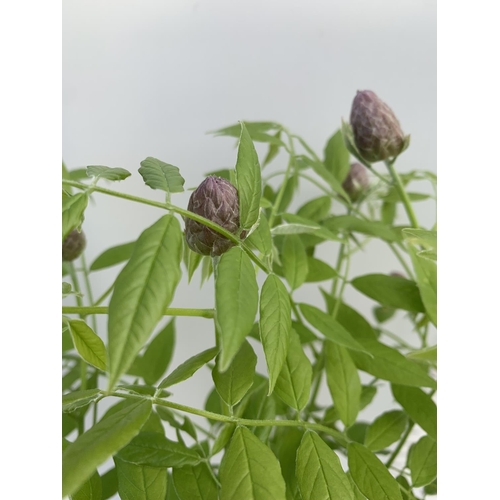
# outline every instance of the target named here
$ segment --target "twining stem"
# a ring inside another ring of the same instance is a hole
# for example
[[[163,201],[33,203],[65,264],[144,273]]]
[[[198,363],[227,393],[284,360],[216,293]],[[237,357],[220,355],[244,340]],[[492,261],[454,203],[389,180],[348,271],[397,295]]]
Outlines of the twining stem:
[[[239,245],[242,249],[262,270],[268,274],[270,272],[265,264],[235,235],[229,232],[217,224],[201,216],[189,211],[168,203],[163,203],[119,192],[96,186],[91,186],[81,183],[75,181],[63,180],[62,183],[68,185],[90,192],[94,191],[109,195],[152,206],[173,212],[196,221],[217,232],[233,242],[234,244]]]
[[[180,308],[167,308],[162,315],[171,316],[178,316],[201,317],[210,319],[214,317],[214,309],[202,309]],[[77,314],[84,316],[92,314],[108,314],[108,306],[63,306],[62,309],[63,314]]]
[[[223,415],[183,405],[167,400],[139,395],[116,392],[107,393],[108,396],[113,396],[132,399],[150,399],[153,404],[179,410],[188,413],[204,417],[210,420],[218,421],[248,426],[262,427],[266,426],[289,427],[302,427],[319,431],[334,437],[340,445],[347,446],[348,439],[340,432],[334,429],[319,424],[301,421],[302,420],[255,420]]]
[[[385,163],[391,175],[395,185],[397,191],[402,201],[411,224],[415,228],[419,228],[419,225],[412,207],[411,202],[407,194],[400,178],[397,172],[394,167],[395,160],[386,160]]]

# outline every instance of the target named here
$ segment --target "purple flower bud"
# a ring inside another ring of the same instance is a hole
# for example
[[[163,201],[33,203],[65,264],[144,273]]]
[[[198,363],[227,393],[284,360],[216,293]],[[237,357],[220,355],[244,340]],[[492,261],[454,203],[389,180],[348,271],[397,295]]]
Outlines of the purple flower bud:
[[[191,195],[188,205],[188,210],[204,217],[216,223],[233,234],[237,234],[239,230],[239,206],[238,193],[235,187],[226,179],[214,176],[208,176]],[[186,218],[185,223],[185,235],[188,246],[194,251],[203,255],[219,256],[232,247],[234,243],[219,233],[194,220]],[[243,232],[241,237],[247,234]]]
[[[358,91],[352,105],[350,120],[353,132],[355,144],[361,156],[369,162],[375,162],[384,160],[391,157],[395,157],[401,153],[405,145],[405,139],[398,120],[393,112],[374,92],[368,90],[364,91]]]
[[[352,201],[357,201],[360,197],[368,188],[370,183],[368,177],[367,170],[364,166],[359,163],[352,163],[350,170],[342,185],[343,188],[349,196]]]
[[[396,271],[394,271],[390,273],[390,276],[403,278],[406,279],[407,279],[405,275],[403,273]]]
[[[62,261],[72,261],[79,257],[83,251],[86,245],[86,239],[84,233],[75,229],[70,232],[64,241],[62,245]]]

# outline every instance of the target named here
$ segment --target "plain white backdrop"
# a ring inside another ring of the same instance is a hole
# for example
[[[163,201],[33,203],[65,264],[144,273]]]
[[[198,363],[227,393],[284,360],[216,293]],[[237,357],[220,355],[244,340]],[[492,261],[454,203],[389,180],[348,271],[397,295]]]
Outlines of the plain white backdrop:
[[[196,1],[95,1],[63,3],[63,158],[69,170],[93,164],[127,168],[134,176],[111,187],[136,195],[162,200],[162,194],[145,186],[137,171],[141,160],[151,155],[179,167],[188,187],[196,187],[208,171],[235,166],[235,140],[210,136],[206,132],[243,120],[278,121],[305,138],[321,157],[327,138],[340,126],[341,117],[347,118],[356,90],[372,89],[392,107],[412,141],[410,149],[401,156],[397,167],[402,171],[417,169],[436,171],[436,14],[434,1],[318,1],[300,2],[278,1],[232,2],[225,0]],[[157,209],[98,194],[86,212],[87,259],[89,263],[107,247],[132,241],[162,214]],[[215,342],[212,323],[205,319],[177,319],[177,344],[171,368]],[[351,277],[373,272],[402,271],[397,261],[385,245],[375,242],[353,258]],[[173,400],[196,407],[202,406],[213,381],[205,368],[187,382],[173,388]],[[184,277],[176,293],[172,307],[213,307],[213,288],[210,282],[200,290],[198,274],[190,285]],[[389,390],[381,390],[374,405],[360,415],[369,420],[395,406]],[[120,267],[92,274],[93,296],[99,296],[111,283]],[[435,203],[430,201],[415,206],[421,224],[429,229],[435,222]],[[348,288],[344,297],[354,307],[369,315],[374,303]],[[417,336],[410,331],[401,313],[387,327],[417,345]],[[294,298],[323,306],[317,285],[303,286]],[[332,243],[320,246],[317,255],[334,266],[337,249]],[[304,183],[294,208],[318,194],[316,190]],[[174,196],[173,203],[186,207],[190,191]],[[330,405],[330,396],[324,383],[318,400]],[[286,158],[280,157],[268,168],[275,169],[286,166]],[[430,185],[417,182],[412,189],[431,193]],[[106,338],[106,323],[101,317],[99,334]],[[257,368],[265,374],[265,363],[261,354]],[[257,145],[262,159],[267,148]],[[397,465],[404,466],[403,452]]]

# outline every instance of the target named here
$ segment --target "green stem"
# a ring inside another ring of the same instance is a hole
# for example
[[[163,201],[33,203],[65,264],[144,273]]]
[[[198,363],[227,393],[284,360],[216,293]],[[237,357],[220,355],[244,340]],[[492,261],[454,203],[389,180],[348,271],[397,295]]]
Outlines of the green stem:
[[[178,316],[201,317],[210,319],[214,317],[214,309],[202,309],[180,308],[167,308],[163,314],[167,316]],[[63,306],[62,310],[63,314],[79,314],[80,316],[84,316],[92,314],[108,314],[108,306],[91,306],[87,307]]]
[[[314,381],[312,391],[308,405],[306,409],[306,415],[309,416],[315,404],[315,401],[317,397],[321,383],[322,377],[322,372],[324,364],[325,358],[323,349],[321,349],[315,366]]]
[[[348,253],[346,259],[346,265],[344,275],[339,293],[335,303],[334,309],[332,313],[332,318],[335,319],[338,313],[342,299],[344,290],[348,279],[349,270],[350,266],[350,253],[349,240],[347,240]]]
[[[413,274],[410,268],[401,255],[394,244],[389,242],[387,242],[390,248],[393,252],[403,267],[407,275],[410,279],[414,279]]]
[[[94,304],[93,296],[90,282],[89,278],[89,274],[84,254],[83,252],[81,255],[81,261],[84,278],[84,280],[88,301],[90,302],[90,306]],[[97,323],[95,315],[92,315],[91,318],[93,330],[97,333]]]
[[[240,246],[245,253],[265,272],[269,274],[267,267],[237,236],[229,232],[217,224],[199,215],[171,204],[162,203],[107,189],[96,186],[89,186],[85,184],[74,181],[62,180],[63,184],[69,185],[80,189],[87,190],[90,192],[94,191],[109,195],[152,206],[173,212],[196,221],[217,232],[231,241],[236,245]]]
[[[279,207],[283,198],[290,172],[294,163],[295,155],[295,151],[292,137],[288,130],[284,129],[285,133],[287,133],[289,139],[290,151],[289,161],[285,173],[284,178],[277,195],[274,203],[272,207],[271,213],[269,219],[269,227],[272,228]]]
[[[115,283],[113,282],[110,286],[99,298],[94,304],[93,302],[93,306],[97,306],[103,302],[111,293],[113,290]]]
[[[227,416],[179,404],[172,401],[154,398],[148,398],[144,396],[132,394],[128,394],[117,392],[111,392],[106,395],[133,399],[150,399],[153,404],[179,410],[188,413],[204,417],[210,420],[225,422],[239,425],[261,427],[267,426],[286,427],[302,427],[319,431],[332,436],[336,439],[339,444],[346,446],[348,441],[346,437],[340,432],[320,424],[313,423],[296,420],[257,420],[240,418],[233,416]]]
[[[408,438],[414,426],[414,422],[412,421],[411,421],[406,431],[401,438],[397,446],[386,463],[386,467],[388,468],[390,467],[401,450],[404,444]],[[429,397],[433,398],[432,397],[436,391],[435,389],[429,393]]]
[[[335,267],[336,272],[337,270],[337,275],[334,279],[332,285],[332,289],[331,294],[334,299],[335,299],[335,297],[339,281],[340,281],[340,269],[344,258],[345,250],[345,246],[346,246],[344,242],[342,242],[340,246],[336,264]]]
[[[412,421],[409,425],[406,431],[401,438],[397,446],[391,455],[389,459],[386,464],[386,467],[389,468],[392,464],[401,450],[403,446],[410,434],[414,426],[414,422]]]
[[[411,224],[415,228],[420,228],[414,212],[409,198],[407,194],[400,178],[397,172],[394,167],[395,160],[390,161],[386,159],[385,163],[391,175],[395,185],[397,191],[402,201]]]

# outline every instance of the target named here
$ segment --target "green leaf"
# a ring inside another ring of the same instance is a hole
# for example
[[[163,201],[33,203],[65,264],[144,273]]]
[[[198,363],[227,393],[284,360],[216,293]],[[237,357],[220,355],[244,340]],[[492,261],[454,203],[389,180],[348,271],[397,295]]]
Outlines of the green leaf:
[[[349,480],[342,467],[339,459],[335,452],[329,448],[327,444],[314,432],[307,431],[304,435],[297,453],[297,461],[296,468],[297,480],[302,498],[304,500],[332,499],[354,500],[354,493]]]
[[[386,306],[413,312],[423,312],[425,311],[417,284],[414,282],[398,276],[392,276],[380,274],[370,274],[356,278],[351,281],[352,286],[365,295]]]
[[[108,471],[104,474],[103,474],[101,478],[102,482],[102,500],[106,500],[110,498],[118,492],[118,481],[117,472],[115,467],[114,467]]]
[[[238,150],[237,161],[235,166],[239,200],[240,212],[240,224],[242,228],[247,229],[251,228],[258,220],[260,208],[261,186],[261,172],[258,157],[250,135],[242,121],[241,124],[241,133],[239,141]]]
[[[164,436],[156,432],[141,432],[124,448],[118,454],[118,458],[137,465],[144,465],[154,467],[182,467],[186,465],[195,465],[201,461],[201,458],[196,451],[185,446],[184,444],[169,440]]]
[[[75,228],[80,229],[84,219],[84,212],[88,203],[88,195],[85,193],[79,193],[75,195],[65,198],[62,203],[62,241],[64,241],[71,231],[75,229]]]
[[[365,354],[350,350],[351,356],[358,368],[378,378],[399,384],[410,386],[436,388],[436,383],[419,364],[408,359],[396,350],[379,342],[376,339],[360,338],[357,340],[372,354],[371,358]]]
[[[202,352],[190,358],[180,365],[159,384],[159,388],[165,388],[179,383],[189,378],[197,371],[217,355],[218,351],[218,347],[213,347]]]
[[[288,235],[293,235],[314,233],[319,232],[320,228],[316,226],[309,225],[298,223],[287,223],[285,224],[281,224],[272,228],[271,232],[273,236]]]
[[[405,413],[397,410],[384,413],[375,419],[375,421],[369,426],[364,444],[372,451],[378,451],[388,447],[399,439],[406,428],[408,423],[408,419]]]
[[[370,356],[371,354],[367,349],[356,340],[353,337],[340,323],[336,321],[329,315],[315,307],[307,304],[300,304],[300,310],[307,321],[327,338],[340,346],[363,352]]]
[[[180,263],[182,256],[182,235],[179,222],[173,215],[165,215],[142,233],[136,243],[132,256],[127,264],[117,277],[109,306],[108,334],[109,342],[109,387],[113,388],[120,376],[127,371],[137,354],[148,338],[173,298],[176,287],[181,277]]]
[[[112,168],[104,166],[87,166],[86,173],[88,177],[102,178],[113,181],[117,181],[124,180],[132,174],[125,169],[121,168]]]
[[[264,160],[262,167],[263,168],[268,164],[278,155],[279,151],[281,145],[278,143],[269,141],[270,143],[269,149],[267,154]],[[271,137],[273,137],[278,140],[281,141],[281,130],[277,130],[279,131]],[[260,139],[254,138],[254,140],[258,140]]]
[[[203,256],[200,254],[191,250],[186,244],[184,247],[184,255],[183,259],[188,273],[188,282],[189,284],[196,270],[201,262],[202,262]]]
[[[326,358],[325,367],[328,387],[335,406],[342,421],[347,428],[354,423],[360,409],[361,383],[357,369],[348,352],[346,349],[332,342],[328,341],[324,343],[324,350]]]
[[[327,142],[324,152],[325,157],[324,164],[328,171],[331,172],[340,183],[344,181],[350,169],[350,155],[344,143],[341,130],[339,128]]]
[[[354,138],[352,128],[349,123],[346,123],[342,118],[341,130],[345,145],[349,152],[365,166],[370,167],[370,165],[367,161],[363,159],[354,143]]]
[[[81,487],[78,491],[71,496],[71,500],[102,500],[102,483],[101,478],[97,471],[81,486]]]
[[[433,250],[437,249],[437,231],[430,231],[422,229],[406,228],[402,230],[403,237],[410,243],[414,245],[420,245]]]
[[[264,213],[260,213],[260,221],[258,227],[252,233],[248,238],[248,241],[264,255],[272,255],[272,239],[268,221]]]
[[[235,424],[224,424],[217,436],[213,444],[211,451],[211,455],[213,456],[215,455],[225,448],[227,444],[231,438],[236,426]]]
[[[293,330],[291,330],[287,357],[275,385],[275,393],[288,405],[299,411],[303,409],[307,403],[310,395],[312,376],[312,367],[310,362],[303,350],[297,333]]]
[[[245,340],[228,368],[225,372],[221,373],[218,370],[217,363],[212,372],[212,377],[217,391],[226,404],[231,407],[238,404],[253,384],[255,372],[255,368],[257,361],[257,357],[249,343]]]
[[[106,370],[106,349],[103,342],[83,320],[75,320],[69,320],[70,331],[75,348],[83,359],[97,368],[104,371]]]
[[[307,256],[308,268],[308,272],[306,282],[319,282],[331,279],[338,276],[337,271],[330,266],[324,262],[313,257]]]
[[[244,339],[251,332],[258,306],[258,288],[255,271],[249,257],[238,247],[234,247],[222,255],[218,265],[215,286],[216,323],[218,327],[221,350],[219,369],[223,372],[227,370],[233,358],[239,350]]]
[[[243,499],[248,500],[285,500],[285,483],[281,475],[279,462],[269,448],[265,445],[247,429],[239,426],[235,431],[228,449],[223,458],[220,469],[221,495],[221,500]]]
[[[187,466],[180,468],[174,468],[172,472],[173,481],[178,495],[181,500],[218,500],[218,488],[209,470],[210,465],[202,463],[195,466]]]
[[[421,361],[429,364],[433,366],[437,366],[437,345],[429,347],[415,351],[411,352],[412,353],[407,354],[407,358],[418,361]]]
[[[131,243],[122,244],[108,249],[99,255],[93,262],[90,267],[90,271],[95,271],[106,268],[110,267],[123,262],[129,260],[132,254],[136,242],[129,242]]]
[[[308,264],[306,251],[300,239],[297,235],[289,235],[284,238],[282,257],[281,255],[284,275],[293,291],[294,290],[300,287],[306,280],[308,272]]]
[[[409,244],[408,248],[415,272],[418,286],[423,303],[428,316],[434,325],[437,326],[437,266],[435,262],[419,256],[416,249]]]
[[[416,387],[410,387],[394,384],[391,385],[393,395],[396,400],[403,408],[412,420],[416,423],[435,440],[437,440],[437,408],[435,403],[430,396],[420,389]]]
[[[121,500],[150,500],[165,499],[167,491],[167,470],[164,468],[152,467],[133,464],[120,459],[119,457],[114,457],[118,479],[118,492]]]
[[[149,345],[141,358],[137,362],[138,371],[133,373],[142,377],[147,384],[154,385],[164,374],[172,358],[175,344],[175,317],[158,333]]]
[[[62,400],[62,406],[63,412],[71,412],[78,408],[85,406],[96,400],[100,396],[101,392],[98,388],[78,391],[63,395]]]
[[[269,375],[269,395],[273,392],[276,381],[281,371],[287,355],[291,325],[291,308],[289,294],[282,282],[276,275],[270,274],[266,279],[262,287],[260,298],[260,335]]]
[[[412,483],[413,487],[422,487],[432,482],[437,476],[437,445],[436,441],[428,436],[423,436],[412,448],[409,459],[409,466],[411,473]]]
[[[184,191],[184,178],[180,175],[179,168],[152,157],[147,157],[145,160],[141,161],[141,167],[139,168],[139,172],[143,178],[145,184],[154,189],[159,189],[169,193],[176,193]]]
[[[393,203],[402,202],[401,198],[398,192],[395,188],[391,188],[388,193],[381,198],[386,202]],[[422,201],[429,199],[430,195],[422,193],[407,192],[408,197],[411,202],[415,202]]]
[[[389,226],[381,222],[375,221],[368,221],[349,215],[343,216],[333,216],[322,221],[322,224],[327,228],[333,231],[338,231],[342,230],[352,232],[357,232],[371,236],[377,237],[389,242],[392,242],[400,240],[400,238],[395,230]]]
[[[356,422],[347,429],[346,433],[348,438],[353,441],[359,443],[364,444],[366,435],[368,428],[369,423],[363,422]]]
[[[310,238],[316,238],[318,243],[322,240],[341,241],[345,240],[339,235],[337,231],[333,232],[324,227],[324,225],[318,223],[310,219],[305,218],[298,215],[293,214],[289,213],[282,214],[282,218],[290,224],[295,224],[299,226],[308,227],[308,231],[301,231],[304,233],[311,233]],[[316,230],[312,231],[314,227]],[[315,241],[314,245],[317,244]]]
[[[348,462],[351,475],[354,481],[362,493],[369,499],[378,500],[402,500],[400,490],[397,482],[377,456],[364,446],[358,443],[350,443],[348,446]]]
[[[364,409],[366,407],[371,403],[375,396],[377,392],[377,388],[376,386],[364,385],[363,387],[362,385],[362,390],[360,400],[360,410]]]
[[[327,196],[323,196],[314,199],[306,203],[299,208],[296,215],[318,222],[323,219],[327,216],[330,210],[331,206],[331,197]]]
[[[89,430],[77,438],[75,442],[70,444],[63,453],[62,461],[63,465],[62,470],[63,483],[62,490],[62,496],[71,495],[92,475],[96,468],[124,446],[136,435],[149,416],[152,406],[151,402],[147,400],[142,400],[129,405],[111,416],[99,422]]]
[[[393,317],[396,312],[396,309],[386,306],[376,306],[373,310],[374,315],[378,323],[383,323],[387,321],[391,318]]]

